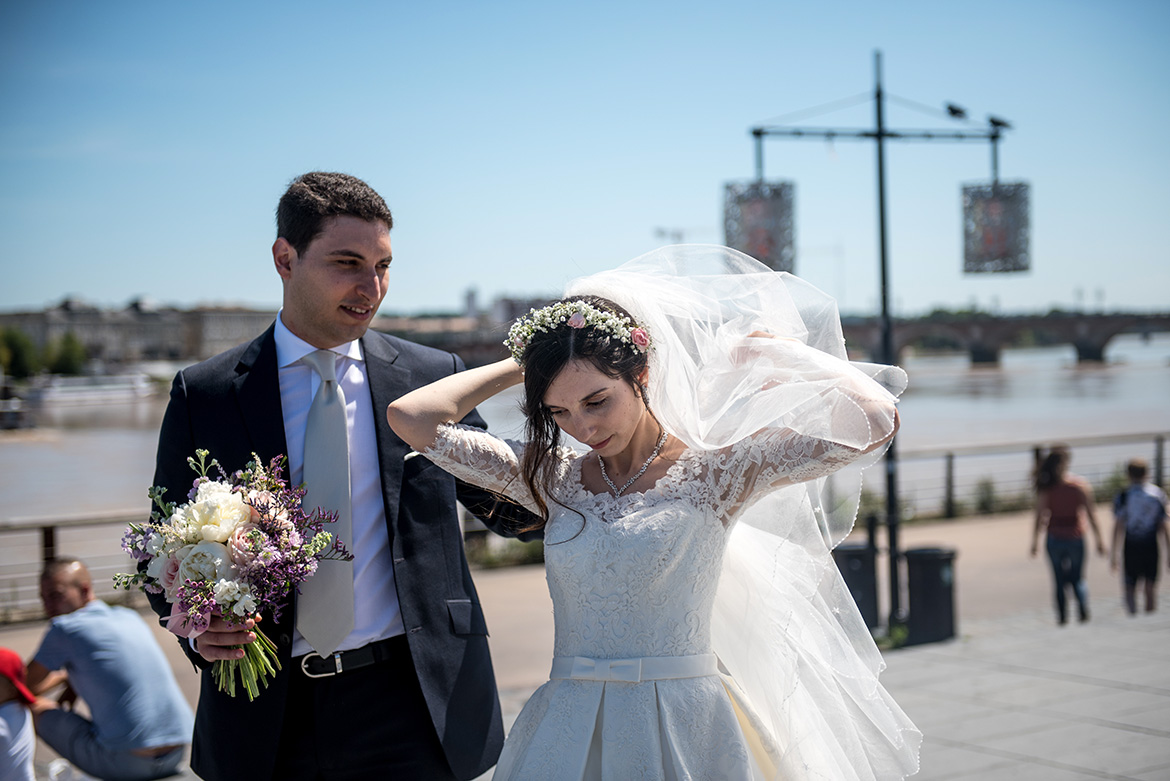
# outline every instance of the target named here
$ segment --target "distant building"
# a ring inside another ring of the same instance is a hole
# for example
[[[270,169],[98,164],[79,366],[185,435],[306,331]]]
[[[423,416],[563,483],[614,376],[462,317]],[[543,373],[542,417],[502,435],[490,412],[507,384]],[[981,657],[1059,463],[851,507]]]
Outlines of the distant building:
[[[494,321],[505,326],[505,332],[515,320],[525,315],[533,308],[542,308],[557,299],[551,297],[526,299],[502,297],[498,299],[493,303],[489,316]]]
[[[122,309],[104,309],[69,297],[53,307],[42,311],[0,313],[0,328],[14,328],[24,332],[41,351],[60,341],[68,333],[72,333],[83,345],[88,359],[108,364],[124,364],[142,361],[204,359],[262,331],[274,320],[275,312],[225,308],[199,308],[188,310],[155,306],[144,300],[135,300]]]
[[[214,306],[183,309],[156,306],[141,298],[120,309],[105,309],[68,297],[55,306],[41,311],[0,313],[0,327],[22,330],[42,352],[71,332],[82,342],[88,359],[108,365],[128,364],[144,361],[201,361],[257,336],[270,326],[276,316],[276,311]],[[546,305],[551,299],[497,299],[486,312],[478,311],[473,293],[468,295],[465,313],[457,315],[411,316],[377,316],[371,325],[374,330],[390,333],[427,345],[457,353],[470,365],[480,365],[506,356],[502,342],[511,323],[532,308]]]
[[[186,359],[202,360],[209,358],[263,333],[274,322],[277,312],[269,310],[253,310],[235,307],[203,307],[184,311],[183,353],[182,357]]]
[[[66,298],[54,307],[38,312],[0,313],[0,327],[22,330],[42,352],[49,346],[60,342],[67,333],[71,333],[81,342],[89,359],[117,363],[142,360],[174,359],[179,357],[182,350],[182,313],[173,309],[156,309],[144,300],[137,300],[120,310],[102,309],[76,299]]]

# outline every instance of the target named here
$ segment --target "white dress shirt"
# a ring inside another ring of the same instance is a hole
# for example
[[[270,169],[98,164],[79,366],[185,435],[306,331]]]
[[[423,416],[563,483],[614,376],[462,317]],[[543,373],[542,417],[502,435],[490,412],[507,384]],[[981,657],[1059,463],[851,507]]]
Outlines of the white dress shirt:
[[[337,650],[352,649],[405,632],[396,591],[382,492],[374,413],[366,367],[359,340],[330,348],[337,356],[337,375],[346,400],[346,413],[350,452],[353,540],[342,540],[354,558],[355,626]],[[321,380],[312,368],[300,362],[303,357],[316,349],[292,333],[277,316],[275,332],[280,391],[288,459],[288,478],[291,485],[300,485],[303,479],[305,432],[309,409]],[[292,655],[300,656],[313,650],[298,631],[294,633]]]

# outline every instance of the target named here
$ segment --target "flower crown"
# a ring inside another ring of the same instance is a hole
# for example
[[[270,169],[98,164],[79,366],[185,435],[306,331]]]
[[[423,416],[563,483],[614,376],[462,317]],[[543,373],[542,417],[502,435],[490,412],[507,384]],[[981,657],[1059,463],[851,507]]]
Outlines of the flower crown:
[[[528,315],[516,321],[511,328],[504,343],[518,364],[523,365],[523,355],[536,332],[551,332],[563,324],[575,329],[590,327],[606,333],[631,347],[637,352],[644,353],[650,349],[651,341],[648,332],[634,323],[629,317],[602,309],[582,300],[558,302],[540,309],[531,309]]]

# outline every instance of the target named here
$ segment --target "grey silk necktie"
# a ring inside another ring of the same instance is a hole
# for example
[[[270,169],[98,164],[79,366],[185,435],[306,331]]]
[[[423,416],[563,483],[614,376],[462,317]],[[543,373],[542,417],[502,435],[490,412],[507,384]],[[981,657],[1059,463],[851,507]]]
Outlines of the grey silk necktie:
[[[301,361],[313,368],[322,380],[310,408],[306,425],[303,476],[306,491],[304,506],[307,513],[318,507],[324,511],[337,513],[337,521],[324,527],[349,547],[352,543],[352,528],[349,459],[345,398],[336,376],[336,354],[326,350],[319,350],[304,357]],[[316,573],[303,584],[297,604],[297,628],[313,648],[323,656],[333,653],[354,627],[353,561],[326,560],[320,562]]]

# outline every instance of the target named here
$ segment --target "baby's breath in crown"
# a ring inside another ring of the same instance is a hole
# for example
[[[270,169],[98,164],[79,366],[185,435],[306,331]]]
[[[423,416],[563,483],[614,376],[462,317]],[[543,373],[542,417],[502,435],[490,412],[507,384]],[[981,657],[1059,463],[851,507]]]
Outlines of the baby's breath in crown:
[[[628,345],[637,352],[644,353],[650,348],[651,342],[648,333],[627,317],[601,309],[581,300],[558,302],[540,309],[531,309],[528,315],[516,321],[511,328],[504,344],[510,351],[517,363],[523,365],[523,356],[533,336],[538,332],[551,332],[563,324],[575,329],[590,327],[607,333]]]

